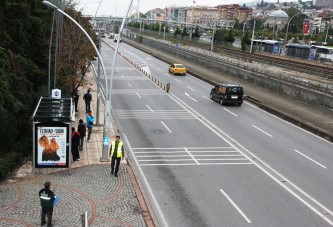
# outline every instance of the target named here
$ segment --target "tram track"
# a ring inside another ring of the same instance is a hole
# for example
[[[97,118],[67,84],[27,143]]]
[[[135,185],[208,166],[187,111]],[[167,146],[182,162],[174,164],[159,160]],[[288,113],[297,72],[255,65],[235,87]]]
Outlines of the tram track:
[[[285,68],[319,76],[324,78],[333,79],[333,66],[331,66],[316,62],[316,63],[288,57],[273,55],[262,53],[251,53],[233,49],[222,46],[214,45],[213,50],[214,52],[229,56],[239,60],[250,62],[256,61],[263,64],[267,64],[271,65],[278,66]],[[173,38],[165,37],[166,40],[176,43],[180,43],[181,45],[190,46],[206,50],[210,50],[211,46],[208,44],[198,43],[193,41],[183,40]],[[156,34],[148,33],[144,33],[145,35],[160,39],[162,37]]]

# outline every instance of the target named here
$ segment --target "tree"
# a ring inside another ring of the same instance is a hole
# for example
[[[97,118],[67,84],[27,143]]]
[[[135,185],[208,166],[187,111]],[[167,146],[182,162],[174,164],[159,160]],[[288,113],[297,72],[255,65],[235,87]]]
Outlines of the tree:
[[[199,28],[197,25],[195,28],[195,30],[192,34],[193,39],[194,37],[199,38],[200,37]]]
[[[236,40],[235,39],[234,35],[233,30],[230,29],[227,33],[225,37],[225,41],[231,43],[232,43]]]
[[[241,48],[242,50],[246,50],[246,45],[250,45],[251,43],[251,36],[249,32],[250,31],[246,31],[244,35],[241,40]]]
[[[63,24],[63,29],[61,43],[61,52],[59,64],[59,78],[60,86],[64,94],[71,95],[75,89],[79,87],[87,84],[87,81],[85,79],[85,75],[88,69],[91,64],[90,62],[95,59],[96,55],[96,51],[88,39],[84,34],[79,28],[78,26],[68,19],[64,17]],[[71,6],[64,11],[77,21],[87,32],[94,40],[97,45],[97,38],[93,31],[92,27],[90,23],[87,19],[82,16],[81,12],[78,12]]]

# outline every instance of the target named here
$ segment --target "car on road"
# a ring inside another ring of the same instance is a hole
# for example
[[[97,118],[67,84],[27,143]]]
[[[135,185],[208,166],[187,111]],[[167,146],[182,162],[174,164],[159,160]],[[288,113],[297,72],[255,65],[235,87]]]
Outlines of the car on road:
[[[185,77],[186,73],[186,69],[184,65],[182,64],[175,63],[169,66],[169,73],[172,73],[173,75],[177,74],[184,75]]]
[[[214,87],[211,91],[210,96],[211,99],[217,101],[222,105],[229,104],[235,104],[239,106],[241,106],[243,102],[243,89],[241,85],[230,83],[216,83]]]
[[[122,42],[122,40],[120,36],[119,35],[120,34],[115,34],[114,37],[114,42],[117,42],[118,36],[119,36],[119,42]]]

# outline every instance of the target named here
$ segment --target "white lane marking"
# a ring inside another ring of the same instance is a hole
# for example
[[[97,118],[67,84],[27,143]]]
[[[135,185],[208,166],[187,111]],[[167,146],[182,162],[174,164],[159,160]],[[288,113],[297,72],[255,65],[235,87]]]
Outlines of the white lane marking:
[[[160,68],[156,68],[157,70],[162,71]]]
[[[132,148],[135,150],[140,150],[145,149],[143,150],[148,150],[153,149],[151,150],[166,149],[172,149],[170,150],[179,149],[183,149],[183,147],[173,147],[169,148],[171,147],[167,148],[155,148],[148,147],[144,148]],[[231,146],[227,146],[229,147],[190,147],[191,151],[193,149],[215,149],[219,148],[223,149],[228,148],[234,148]]]
[[[315,163],[323,168],[327,169],[327,167],[312,159],[299,151],[295,149],[293,150],[298,153],[311,161]]]
[[[132,86],[128,81],[127,84],[130,86],[128,87],[132,87]]]
[[[170,74],[168,73],[163,73],[166,75],[170,77]]]
[[[196,165],[200,165],[200,164],[194,156],[190,153],[186,147],[184,147],[185,150],[188,154],[193,160],[194,161],[198,164]]]
[[[252,125],[252,126],[262,132],[271,137],[273,137],[273,136],[261,129],[254,125]]]
[[[170,132],[168,133],[172,133],[172,132],[163,121],[161,121],[162,125]]]
[[[199,113],[173,94],[170,95],[176,103],[193,113],[197,114],[197,119],[219,137],[227,142],[231,146],[238,150],[242,154],[252,163],[263,172],[279,185],[300,201],[315,213],[322,218],[331,225],[333,226],[333,221],[330,220],[330,217],[325,217],[328,214],[332,216],[333,216],[333,212],[314,198],[277,171],[253,153],[244,147],[220,129],[215,125],[201,115]],[[320,209],[309,203],[306,199],[311,200],[310,201],[321,208]],[[326,215],[323,215],[323,209],[327,213]],[[242,150],[236,148],[235,145],[239,146]],[[290,186],[288,187],[285,182],[287,182]],[[251,155],[251,159],[247,154]],[[305,200],[302,196],[306,196]],[[259,161],[262,165],[258,164]],[[278,177],[274,176],[275,173]],[[252,158],[255,158],[255,162]],[[282,183],[281,179],[284,181]],[[245,152],[241,151],[244,150]]]
[[[137,96],[141,99],[141,96],[137,93],[139,92],[135,92]]]
[[[160,153],[164,154],[165,152],[165,154],[170,153],[176,153],[185,152],[181,150],[178,151],[157,151],[153,152],[151,151],[137,152],[134,153],[148,153],[150,154],[155,153]],[[238,153],[238,151],[191,151],[191,153],[196,153],[194,152],[199,153],[205,152],[214,153]],[[193,155],[196,156],[198,155]]]
[[[155,155],[138,155],[135,157],[139,158],[140,156],[140,158],[157,157],[186,157],[190,156],[188,154],[184,155],[179,155],[175,154],[171,155],[161,155],[157,154]],[[193,157],[196,156],[195,157],[199,156],[210,157],[215,157],[219,156],[228,157],[241,156],[243,155],[192,155]],[[228,160],[232,160],[230,159],[225,159]],[[137,153],[139,152],[134,152]],[[208,159],[211,160],[213,159]],[[178,151],[177,153],[179,153]]]
[[[195,91],[195,89],[194,89],[189,86],[187,86],[190,90]]]
[[[150,66],[154,67],[153,63],[152,65],[151,63]]]
[[[241,210],[237,205],[227,194],[223,189],[220,189],[221,193],[225,196],[234,207],[243,217],[248,223],[252,223],[251,222],[247,217]]]
[[[197,164],[191,163],[180,163],[176,164],[166,163],[157,164],[155,163],[153,164],[141,164],[141,166],[175,166],[188,165],[192,165],[190,166],[196,165],[197,167]],[[252,163],[248,162],[246,163],[205,163],[202,165],[252,165]]]
[[[138,168],[140,174],[141,174],[143,181],[145,184],[147,189],[151,196],[152,200],[155,205],[158,212],[156,213],[160,216],[163,226],[168,227],[169,227],[161,208],[158,203],[156,198],[150,185],[135,155],[127,137],[125,133],[123,133],[122,136],[123,136],[125,141],[126,141],[127,148],[129,149],[132,156],[135,162],[136,166],[136,168]]]
[[[153,109],[152,110],[148,104],[146,104],[147,108],[152,112],[154,112]]]
[[[225,108],[222,108],[225,110],[235,116],[238,117],[238,115],[229,110]]]
[[[124,75],[120,76],[124,79],[125,79],[125,76]]]
[[[205,96],[203,96],[203,97],[211,102],[215,102],[209,98]]]
[[[174,80],[178,81],[176,82],[183,83],[177,79]]]
[[[197,100],[193,98],[186,92],[185,91],[185,96],[186,96],[196,102],[197,102]]]

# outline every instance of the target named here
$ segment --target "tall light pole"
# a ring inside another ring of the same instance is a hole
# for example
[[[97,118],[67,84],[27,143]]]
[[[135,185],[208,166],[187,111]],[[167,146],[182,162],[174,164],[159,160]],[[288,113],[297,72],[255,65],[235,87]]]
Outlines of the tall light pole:
[[[244,20],[243,27],[243,35],[244,37],[245,27],[245,26],[247,22],[246,21],[251,17],[253,16],[251,15],[249,16]]]
[[[95,44],[89,35],[81,25],[77,22],[70,16],[68,14],[61,10],[56,6],[49,2],[44,0],[43,3],[45,5],[52,9],[53,9],[59,12],[64,15],[77,25],[86,36],[91,43],[95,50],[97,54],[99,59],[103,59],[102,58]],[[106,105],[104,113],[104,133],[107,128],[110,132],[110,123],[111,121],[110,108],[107,108],[107,105]],[[103,71],[105,83],[105,87],[106,91],[108,91],[108,87],[105,68],[103,61],[100,61]],[[111,99],[111,88],[110,91],[107,96],[106,104],[110,103]]]
[[[100,104],[100,100],[101,96],[100,91],[100,63],[101,59],[99,57],[98,60],[98,64],[97,77],[98,75],[97,82],[97,97],[96,114],[96,125],[99,125],[99,120]],[[99,53],[101,53],[101,36],[100,27],[98,30],[98,37],[99,43],[98,50],[99,48]],[[96,16],[99,9],[103,0],[101,0],[95,13],[94,18],[94,26],[96,26]]]
[[[301,11],[297,13],[293,16],[292,16],[288,22],[287,27],[285,38],[285,42],[287,42],[287,38],[289,26],[292,19],[299,14],[303,12]]]
[[[330,21],[329,20],[327,27],[326,35],[325,38],[325,42],[327,46],[327,38],[330,25]]]
[[[252,53],[253,43],[254,34],[256,22],[254,19],[254,24],[252,33],[251,44],[250,49],[250,53]]]

